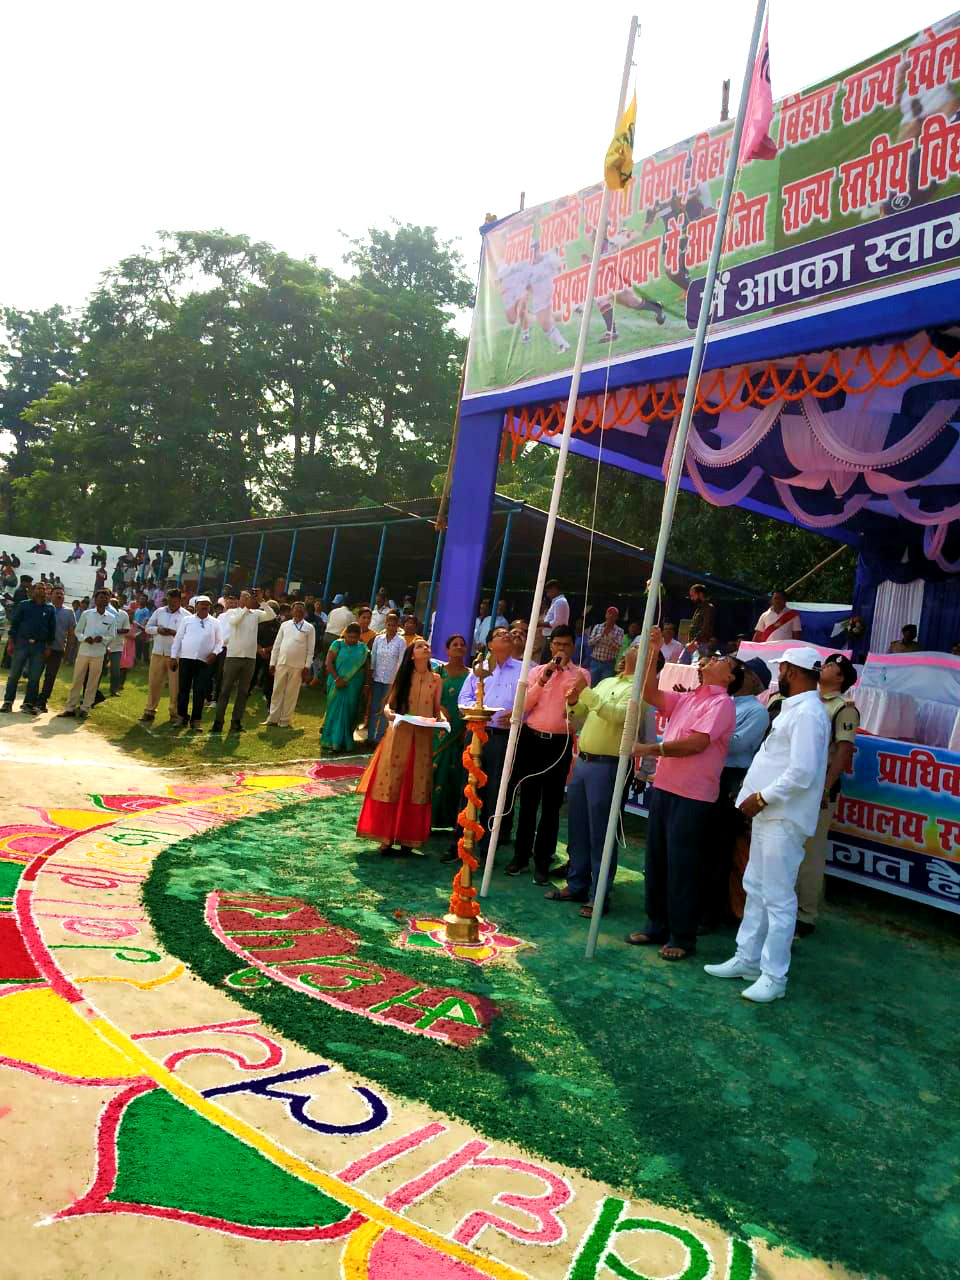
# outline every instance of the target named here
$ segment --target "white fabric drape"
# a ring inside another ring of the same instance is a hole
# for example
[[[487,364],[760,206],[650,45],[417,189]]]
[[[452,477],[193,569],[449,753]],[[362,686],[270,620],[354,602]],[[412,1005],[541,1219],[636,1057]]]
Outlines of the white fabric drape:
[[[919,625],[921,615],[925,581],[918,579],[901,585],[886,580],[877,588],[870,642],[871,652],[882,654],[887,652],[892,641],[899,640],[902,627],[910,623]]]

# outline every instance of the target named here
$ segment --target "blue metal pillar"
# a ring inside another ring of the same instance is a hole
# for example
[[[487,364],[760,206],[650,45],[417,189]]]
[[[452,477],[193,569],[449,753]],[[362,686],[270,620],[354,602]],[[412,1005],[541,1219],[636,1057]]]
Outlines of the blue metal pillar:
[[[491,630],[497,616],[497,611],[505,573],[506,562],[509,550],[511,534],[511,526],[516,512],[511,511],[507,515],[495,588],[493,600],[491,604]]]
[[[259,540],[257,554],[253,576],[252,587],[255,588],[259,586],[259,578],[265,534],[261,533]]]
[[[327,604],[327,596],[332,584],[332,576],[339,530],[339,526],[334,526],[330,549],[327,568],[321,598],[321,603],[325,608]]]
[[[204,538],[203,544],[198,575],[197,588],[197,594],[201,594],[205,568],[205,564],[208,546],[208,539]]]
[[[159,580],[156,585],[166,588],[166,578],[165,565],[167,550],[167,542],[165,539],[162,545],[160,556],[161,562]]]
[[[221,594],[228,583],[230,570],[233,556],[234,535],[230,535],[228,545],[226,560],[224,570],[223,585],[222,583]]]
[[[375,602],[377,591],[379,584],[382,567],[385,543],[387,532],[386,522],[382,527],[375,570],[369,598],[371,609],[375,607]]]
[[[294,528],[293,532],[285,580],[285,591],[289,596],[291,589],[291,576],[293,568],[295,552],[297,544],[298,530]]]
[[[423,622],[423,633],[426,637],[430,637],[430,624],[433,600],[444,538],[444,530],[439,530],[437,537],[437,541],[432,570],[432,574],[425,607],[425,616]]]
[[[177,580],[178,587],[182,587],[184,573],[187,544],[187,540],[186,537],[183,541],[183,546],[181,558],[181,562]]]

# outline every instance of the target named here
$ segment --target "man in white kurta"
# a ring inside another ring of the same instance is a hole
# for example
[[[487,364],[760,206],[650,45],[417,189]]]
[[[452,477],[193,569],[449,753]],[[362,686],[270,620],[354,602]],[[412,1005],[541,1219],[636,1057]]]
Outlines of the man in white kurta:
[[[302,684],[309,679],[316,640],[316,629],[306,618],[305,605],[297,600],[293,605],[292,617],[280,625],[270,656],[270,672],[274,679],[273,693],[266,725],[288,728],[294,713]]]
[[[804,856],[804,841],[816,831],[827,765],[830,723],[818,690],[820,656],[812,647],[796,647],[785,650],[778,672],[783,707],[748,770],[736,802],[740,810],[752,820],[750,855],[743,882],[746,898],[743,920],[738,932],[736,954],[725,963],[705,965],[705,972],[719,978],[740,978],[752,982],[741,994],[751,1001],[763,1003],[784,997],[797,915],[796,877]]]

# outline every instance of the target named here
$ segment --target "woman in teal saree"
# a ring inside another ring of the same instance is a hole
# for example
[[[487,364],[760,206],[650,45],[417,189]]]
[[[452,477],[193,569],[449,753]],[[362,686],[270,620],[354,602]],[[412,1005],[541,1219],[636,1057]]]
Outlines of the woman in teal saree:
[[[361,700],[366,683],[368,648],[360,641],[360,627],[355,622],[347,627],[342,637],[332,643],[326,656],[327,688],[327,706],[321,737],[322,746],[333,751],[346,752],[355,750],[354,731],[359,717]]]

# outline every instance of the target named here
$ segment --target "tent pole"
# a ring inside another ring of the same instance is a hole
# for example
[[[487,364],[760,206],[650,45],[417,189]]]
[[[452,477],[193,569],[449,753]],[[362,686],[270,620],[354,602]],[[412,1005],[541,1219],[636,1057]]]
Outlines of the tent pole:
[[[579,386],[596,286],[599,263],[605,239],[611,191],[604,182],[602,198],[568,397],[563,431],[557,453],[556,468],[524,653],[511,718],[507,747],[479,893],[485,897],[489,891],[501,823],[504,813],[521,721],[524,713],[525,699],[534,643],[538,636],[538,622],[549,563],[579,391]],[[631,20],[620,93],[614,128],[615,132],[624,111],[638,25],[638,18],[634,15]]]
[[[197,589],[197,594],[202,593],[202,589],[208,545],[208,539],[204,538],[203,544],[198,574]]]
[[[440,529],[438,533],[430,585],[425,607],[425,615],[423,623],[425,637],[430,639],[430,624],[434,595],[445,533],[445,529]]]
[[[647,666],[650,636],[658,603],[661,579],[685,457],[687,442],[705,350],[707,331],[713,304],[714,286],[722,250],[727,217],[737,170],[740,144],[754,66],[763,23],[766,0],[757,0],[756,15],[745,68],[742,90],[725,173],[714,238],[706,274],[704,291],[686,384],[683,404],[672,453],[662,509],[659,533],[647,595],[637,663],[620,748],[617,774],[609,812],[601,865],[599,871],[585,955],[589,959],[595,953],[620,813],[620,801],[631,760],[639,722],[642,690]]]
[[[229,538],[226,559],[224,569],[224,575],[221,590],[222,595],[229,581],[229,575],[233,556],[234,536],[231,534]]]
[[[258,548],[253,576],[252,586],[255,590],[259,584],[259,579],[265,534],[261,533],[258,544]]]
[[[334,525],[332,536],[326,573],[321,598],[321,607],[326,608],[327,602],[327,598],[331,585],[339,527]]]
[[[503,586],[507,558],[509,551],[511,536],[511,528],[516,512],[511,510],[507,515],[503,537],[497,577],[491,608],[491,632],[496,622],[500,596]]]
[[[378,587],[379,587],[383,561],[385,543],[388,525],[384,523],[381,529],[381,534],[379,542],[376,564],[370,594],[370,604],[371,610],[375,605],[375,601]]]
[[[844,552],[851,549],[846,543],[842,545],[812,568],[812,569],[785,589],[785,593],[791,593],[815,574],[821,569],[837,558]]]
[[[289,596],[291,589],[291,579],[298,536],[298,529],[293,529],[292,538],[285,580],[285,593]]]
[[[183,540],[183,550],[182,550],[180,567],[177,580],[177,585],[182,588],[183,579],[185,567],[185,561],[187,545],[187,540],[185,537]]]

